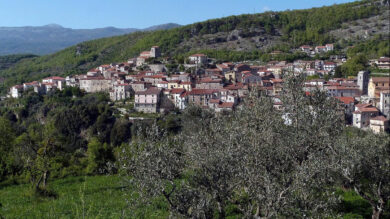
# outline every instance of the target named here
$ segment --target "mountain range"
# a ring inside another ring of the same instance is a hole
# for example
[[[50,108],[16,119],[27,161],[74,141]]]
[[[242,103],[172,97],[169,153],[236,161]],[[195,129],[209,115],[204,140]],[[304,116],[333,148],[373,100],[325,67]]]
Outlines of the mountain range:
[[[50,54],[56,52],[73,45],[86,41],[100,38],[116,36],[141,31],[149,31],[170,29],[181,26],[173,23],[171,23],[148,27],[144,29],[130,28],[120,29],[122,28],[109,27],[93,29],[75,29],[62,27],[61,25],[55,24],[51,24],[43,26],[9,27],[0,27],[0,55],[17,54],[27,54],[25,53],[40,55]]]

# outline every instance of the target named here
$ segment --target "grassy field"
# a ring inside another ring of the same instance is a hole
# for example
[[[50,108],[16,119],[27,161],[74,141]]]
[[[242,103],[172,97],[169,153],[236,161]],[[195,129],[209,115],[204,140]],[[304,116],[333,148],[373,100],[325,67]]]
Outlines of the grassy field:
[[[0,189],[0,215],[6,218],[85,218],[128,218],[132,216],[139,218],[164,218],[168,217],[168,212],[164,204],[157,201],[154,205],[138,209],[131,213],[127,205],[125,193],[121,184],[119,176],[94,176],[92,177],[70,177],[50,182],[50,189],[54,191],[58,194],[58,198],[35,198],[30,195],[30,185],[22,185],[10,186]]]
[[[0,218],[82,218],[164,218],[168,218],[169,215],[167,205],[162,199],[156,198],[151,205],[132,210],[127,206],[128,197],[119,176],[91,176],[87,177],[70,177],[50,182],[50,190],[55,191],[59,197],[55,198],[37,198],[31,195],[30,185],[17,185],[5,187],[0,190]],[[344,191],[340,189],[339,193],[342,197],[342,203],[340,203],[340,212],[345,219],[360,218],[370,218],[371,214],[370,207],[368,203],[351,191]],[[237,218],[237,215],[232,216],[228,218]]]

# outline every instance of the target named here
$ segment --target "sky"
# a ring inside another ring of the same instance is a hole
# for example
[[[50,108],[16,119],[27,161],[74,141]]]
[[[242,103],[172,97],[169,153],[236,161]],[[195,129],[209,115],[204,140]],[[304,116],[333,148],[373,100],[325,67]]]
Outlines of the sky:
[[[32,0],[0,0],[0,27],[39,26],[55,23],[69,28],[86,29],[112,26],[122,28],[145,28],[154,25],[169,23],[177,23],[183,25],[214,18],[218,18],[233,15],[253,13],[259,13],[270,10],[275,11],[302,9],[349,2],[354,0],[137,0]]]

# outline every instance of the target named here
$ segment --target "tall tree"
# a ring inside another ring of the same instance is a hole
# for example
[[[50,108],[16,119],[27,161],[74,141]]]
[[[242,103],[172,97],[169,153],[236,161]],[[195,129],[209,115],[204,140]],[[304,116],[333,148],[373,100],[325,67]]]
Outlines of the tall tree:
[[[352,189],[370,204],[372,208],[372,219],[385,218],[384,214],[390,217],[390,139],[389,135],[378,136],[371,133],[367,133],[366,136],[354,136],[351,138],[341,138],[339,144],[343,146],[340,151],[340,161],[339,172],[343,180],[345,187]]]

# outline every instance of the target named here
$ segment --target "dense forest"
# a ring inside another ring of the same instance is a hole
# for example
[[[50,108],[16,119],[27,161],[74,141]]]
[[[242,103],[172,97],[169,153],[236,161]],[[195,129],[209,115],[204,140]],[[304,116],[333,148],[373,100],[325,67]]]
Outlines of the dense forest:
[[[103,173],[102,167],[109,161],[114,161],[114,149],[124,143],[129,142],[133,134],[136,134],[140,127],[149,126],[149,121],[143,121],[132,123],[125,117],[121,116],[114,108],[108,104],[109,100],[106,94],[85,94],[77,88],[67,88],[62,91],[57,91],[44,95],[39,95],[31,91],[26,92],[21,99],[8,99],[0,103],[0,136],[0,165],[1,169],[0,176],[0,183],[24,182],[28,179],[33,180],[33,175],[40,167],[39,159],[50,159],[51,163],[47,167],[51,177],[57,178],[72,175],[94,174]],[[178,121],[167,114],[156,121],[160,126],[174,133],[178,130]]]
[[[304,44],[317,45],[336,41],[327,32],[341,27],[341,23],[366,18],[381,14],[386,8],[378,5],[379,1],[358,1],[350,3],[311,9],[279,12],[268,12],[260,14],[242,15],[210,20],[168,30],[148,32],[139,32],[127,35],[90,41],[73,46],[52,55],[33,58],[25,60],[10,68],[0,71],[0,77],[6,78],[6,86],[38,79],[51,75],[66,75],[82,73],[101,64],[123,61],[138,54],[154,45],[159,45],[165,55],[175,56],[180,54],[184,54],[192,50],[190,46],[182,44],[193,38],[221,32],[230,32],[234,30],[240,30],[240,37],[249,37],[253,35],[255,29],[264,29],[266,34],[272,36],[280,36],[283,42],[284,50]],[[249,51],[244,51],[245,55],[224,56],[224,58],[231,58],[235,60],[244,60],[248,58],[256,59],[262,56],[256,47]],[[263,60],[268,60],[269,58],[263,56]],[[220,54],[216,51],[210,53]]]
[[[19,62],[25,59],[31,58],[38,57],[38,56],[31,54],[17,54],[19,55],[14,55],[0,56],[0,70],[3,70],[9,68]]]

